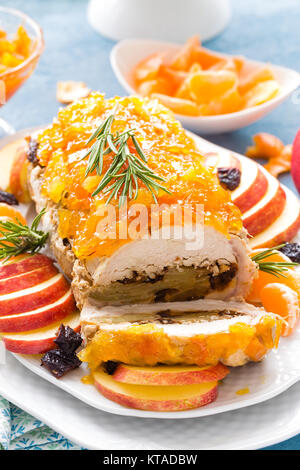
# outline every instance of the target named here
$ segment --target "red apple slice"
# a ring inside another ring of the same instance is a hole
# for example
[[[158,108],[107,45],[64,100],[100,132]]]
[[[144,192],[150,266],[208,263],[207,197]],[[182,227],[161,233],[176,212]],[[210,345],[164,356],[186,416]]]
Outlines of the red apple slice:
[[[0,280],[0,295],[15,292],[29,288],[46,281],[58,273],[57,268],[53,264],[49,264],[40,268],[24,273],[4,279]]]
[[[227,167],[232,167],[239,168],[241,172],[241,181],[239,185],[231,194],[233,202],[238,206],[242,213],[246,212],[262,198],[266,192],[268,187],[268,181],[264,172],[256,162],[248,158],[214,145],[200,138],[199,148],[204,154],[208,166]],[[211,150],[215,148],[217,150]]]
[[[62,323],[69,326],[76,331],[80,331],[80,317],[78,311],[57,322],[52,324],[47,327],[22,333],[8,334],[1,334],[7,350],[15,353],[26,354],[41,354],[56,347],[54,341],[58,328]]]
[[[268,186],[268,180],[265,174],[257,163],[245,157],[240,159],[241,167],[241,180],[240,184],[231,194],[233,202],[238,206],[242,213],[247,211],[256,204],[265,194],[267,190]]]
[[[54,302],[64,295],[69,289],[69,285],[67,281],[61,273],[59,273],[50,279],[33,287],[16,292],[0,296],[0,316],[11,315],[22,313],[43,307]]]
[[[25,203],[29,203],[31,199],[28,188],[27,180],[28,168],[29,162],[27,158],[27,146],[25,142],[24,145],[20,146],[16,151],[13,163],[11,168],[9,186],[11,191],[15,196],[19,202]]]
[[[253,238],[248,241],[251,248],[271,247],[291,240],[297,233],[300,227],[300,210],[299,201],[296,195],[292,191],[285,187],[283,187],[286,194],[286,202],[284,210],[278,218],[265,230]]]
[[[0,331],[5,333],[26,331],[44,327],[59,320],[61,320],[76,310],[74,298],[70,288],[69,291],[58,300],[41,308],[21,314],[4,316],[0,316]]]
[[[122,405],[132,408],[153,411],[180,411],[195,408],[206,405],[215,400],[217,396],[218,384],[216,381],[193,385],[170,386],[134,385],[117,382],[110,376],[100,369],[94,373],[95,384],[98,389],[105,397]]]
[[[39,254],[32,255],[28,254],[23,256],[16,259],[12,259],[7,263],[0,265],[0,279],[5,279],[34,270],[41,267],[46,266],[53,265],[53,260],[45,255]]]
[[[243,224],[251,236],[255,236],[260,233],[272,224],[285,208],[286,198],[285,192],[276,178],[269,174],[266,170],[262,170],[265,174],[268,184],[268,188],[266,193],[258,202],[242,215]]]
[[[154,385],[158,386],[167,385],[185,385],[198,384],[206,382],[211,382],[221,380],[229,373],[229,369],[221,363],[217,364],[218,365],[204,367],[190,366],[164,366],[164,365],[152,367],[140,367],[124,364],[120,364],[115,371],[112,376],[115,381],[124,383],[142,385]]]

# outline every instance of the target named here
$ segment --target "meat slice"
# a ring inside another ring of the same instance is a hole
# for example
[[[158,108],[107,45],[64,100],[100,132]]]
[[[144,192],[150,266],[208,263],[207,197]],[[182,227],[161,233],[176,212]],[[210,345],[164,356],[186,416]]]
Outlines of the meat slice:
[[[99,366],[102,362],[113,361],[140,366],[152,366],[158,364],[195,364],[199,366],[215,364],[219,361],[230,366],[239,366],[251,361],[260,361],[270,348],[277,347],[281,326],[281,320],[273,314],[244,302],[214,300],[210,299],[185,302],[179,302],[99,307],[94,301],[86,302],[81,313],[82,332],[85,342],[85,348],[80,354],[80,359],[87,362],[92,370]]]
[[[202,298],[228,299],[234,297],[245,297],[256,270],[255,264],[251,261],[244,232],[233,234],[229,238],[212,226],[205,225],[204,230],[203,244],[201,248],[192,250],[187,248],[187,239],[148,239],[134,240],[122,246],[109,257],[95,257],[89,260],[78,260],[72,250],[72,241],[60,239],[58,232],[58,209],[56,205],[46,200],[41,193],[41,187],[43,168],[31,168],[30,177],[31,194],[38,211],[45,207],[47,212],[42,221],[44,229],[50,232],[50,240],[51,248],[65,274],[72,279],[72,287],[78,305],[80,309],[86,298],[91,297],[105,305],[114,304],[145,303],[192,300]]]

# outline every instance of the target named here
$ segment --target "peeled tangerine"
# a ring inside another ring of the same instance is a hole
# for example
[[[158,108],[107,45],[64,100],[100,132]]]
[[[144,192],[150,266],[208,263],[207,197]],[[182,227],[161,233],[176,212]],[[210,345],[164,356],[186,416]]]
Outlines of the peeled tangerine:
[[[263,271],[258,271],[258,275],[253,281],[250,293],[248,295],[246,300],[249,302],[258,303],[261,301],[261,290],[268,284],[272,283],[276,283],[283,284],[289,287],[298,293],[300,293],[300,274],[293,269],[290,268],[283,272],[283,276],[279,274],[278,277],[273,274],[267,273]],[[288,258],[282,253],[278,251],[269,256],[261,262],[290,262],[290,259]],[[252,255],[254,255],[264,250],[263,249],[253,250]]]
[[[117,382],[100,368],[94,374],[94,378],[95,384],[99,391],[107,398],[120,404],[120,405],[142,410],[155,411],[181,411],[207,405],[217,398],[218,385],[217,381],[208,382],[199,384],[172,386],[142,385],[135,385]]]
[[[195,36],[189,39],[185,45],[178,49],[171,60],[171,51],[151,55],[137,64],[133,71],[133,77],[137,91],[144,96],[150,96],[154,93],[161,93],[161,102],[177,113],[193,116],[206,115],[217,115],[231,113],[253,106],[261,104],[277,95],[280,87],[269,65],[257,66],[241,57],[227,57],[201,47],[199,38]]]
[[[261,291],[260,295],[263,306],[267,311],[277,314],[285,320],[282,325],[281,336],[289,336],[294,330],[299,317],[299,301],[297,292],[286,285],[278,283],[272,283],[266,285]]]

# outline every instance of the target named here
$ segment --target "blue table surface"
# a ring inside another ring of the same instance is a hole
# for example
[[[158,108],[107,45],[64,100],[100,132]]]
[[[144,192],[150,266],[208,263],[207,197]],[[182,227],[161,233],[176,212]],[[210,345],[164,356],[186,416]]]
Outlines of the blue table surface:
[[[109,55],[114,42],[99,35],[88,25],[86,14],[87,0],[22,0],[0,0],[0,5],[21,9],[37,20],[43,28],[46,46],[38,66],[33,76],[1,110],[0,116],[10,122],[17,130],[47,123],[56,115],[59,106],[55,97],[57,80],[80,80],[86,82],[90,88],[103,91],[109,96],[125,94],[114,75],[110,64]],[[254,59],[277,64],[300,70],[299,37],[300,13],[300,0],[232,0],[233,16],[228,28],[219,36],[205,43],[207,47],[224,52],[243,55]],[[272,113],[257,123],[241,130],[230,133],[210,136],[209,140],[238,152],[243,153],[251,141],[251,137],[257,132],[263,131],[273,133],[282,139],[286,144],[291,143],[300,124],[300,103],[296,104],[297,100],[290,98]],[[300,450],[300,435],[268,448],[274,450]],[[289,175],[285,175],[280,179],[291,188],[295,190]]]

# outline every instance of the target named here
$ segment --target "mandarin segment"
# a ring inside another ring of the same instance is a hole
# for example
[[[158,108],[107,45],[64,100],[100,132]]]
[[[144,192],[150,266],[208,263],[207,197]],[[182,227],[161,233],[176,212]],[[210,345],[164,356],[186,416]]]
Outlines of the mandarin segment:
[[[145,81],[139,85],[138,90],[139,93],[143,96],[148,96],[154,93],[160,93],[168,95],[168,94],[172,94],[173,90],[172,86],[166,79],[162,78],[158,78],[146,81]]]
[[[145,81],[152,80],[156,78],[160,68],[163,63],[163,58],[161,54],[154,54],[141,61],[136,67],[134,71],[134,76],[137,83]]]
[[[253,71],[249,73],[245,72],[243,76],[243,70],[242,68],[240,72],[241,74],[241,78],[239,84],[239,90],[241,94],[244,94],[248,92],[257,85],[262,82],[275,79],[274,75],[272,71],[269,67],[261,67],[263,68],[258,68],[253,70]]]
[[[203,70],[207,70],[217,65],[218,64],[224,63],[224,59],[220,56],[212,51],[210,51],[210,50],[197,46],[193,52],[193,56],[194,62],[198,63],[201,67]]]
[[[198,35],[193,37],[189,38],[185,45],[178,51],[173,60],[171,65],[173,69],[178,70],[187,71],[191,67],[194,62],[194,58],[195,52],[200,46],[200,41]]]
[[[235,74],[229,71],[219,70],[221,71],[200,71],[195,73],[191,76],[189,85],[190,87],[191,95],[198,104],[206,104],[213,100],[217,99],[217,97],[221,96],[226,92],[231,89],[236,85],[236,78]]]
[[[13,207],[8,205],[4,203],[0,203],[0,220],[3,220],[10,219],[14,222],[20,221],[23,224],[27,224],[26,220],[18,210]]]
[[[244,95],[246,102],[246,107],[250,107],[257,106],[266,102],[270,100],[276,96],[279,92],[280,88],[278,83],[274,80],[269,80],[267,81],[261,82],[251,89]]]
[[[153,93],[151,96],[152,99],[157,99],[165,106],[171,109],[174,113],[178,114],[182,114],[192,116],[197,116],[200,114],[199,107],[193,101],[186,99],[174,97],[171,97],[167,95],[159,93]]]
[[[294,330],[297,324],[299,317],[299,297],[297,292],[286,285],[278,283],[272,283],[267,285],[260,291],[260,297],[264,308],[268,311],[277,314],[282,317],[284,321],[282,325],[281,332],[281,336],[289,336]]]
[[[175,70],[170,67],[170,66],[162,64],[159,70],[159,77],[166,80],[169,84],[174,90],[174,94],[176,92],[181,85],[186,78],[188,74],[188,72]]]
[[[215,115],[224,114],[235,112],[241,110],[243,107],[245,102],[235,85],[229,90],[222,95],[216,100],[211,101],[208,106],[209,108],[209,114]]]

